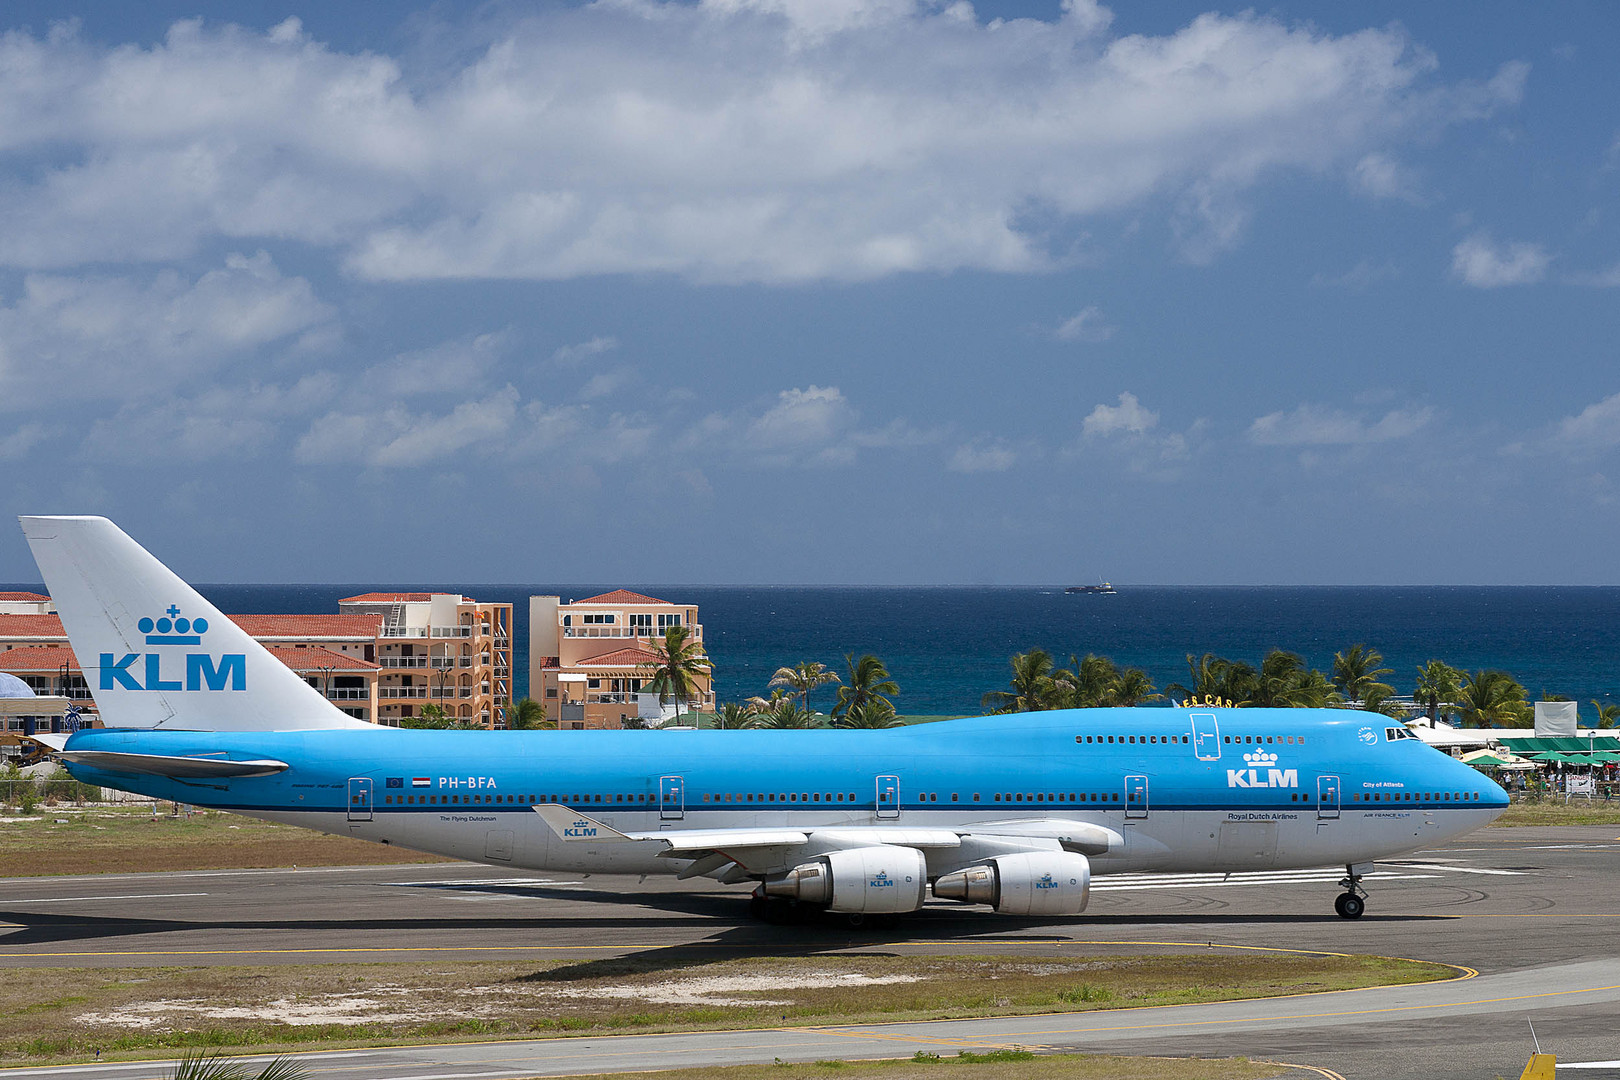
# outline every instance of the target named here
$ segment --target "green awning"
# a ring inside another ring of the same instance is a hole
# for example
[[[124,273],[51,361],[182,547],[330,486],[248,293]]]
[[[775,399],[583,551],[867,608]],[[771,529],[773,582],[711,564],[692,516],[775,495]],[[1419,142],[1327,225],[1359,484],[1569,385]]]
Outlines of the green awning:
[[[1542,753],[1582,753],[1597,752],[1620,753],[1620,737],[1606,734],[1589,737],[1562,736],[1558,737],[1506,736],[1499,739],[1503,746],[1514,754],[1523,755]]]

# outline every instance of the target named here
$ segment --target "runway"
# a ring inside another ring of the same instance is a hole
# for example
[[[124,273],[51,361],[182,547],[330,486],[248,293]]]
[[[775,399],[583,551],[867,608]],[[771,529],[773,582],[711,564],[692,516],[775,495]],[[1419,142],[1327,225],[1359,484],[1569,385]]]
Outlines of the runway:
[[[743,892],[659,879],[582,878],[445,865],[0,880],[0,966],[103,967],[535,957],[583,960],[656,950],[671,967],[728,953],[879,951],[1082,954],[1244,948],[1372,953],[1438,961],[1479,972],[1449,983],[1225,1004],[904,1025],[467,1044],[301,1056],[314,1077],[472,1080],[731,1062],[889,1056],[1007,1044],[1116,1053],[1227,1055],[1307,1062],[1351,1078],[1473,1078],[1517,1075],[1530,1051],[1529,1018],[1544,1046],[1567,1061],[1620,1058],[1620,829],[1490,829],[1404,860],[1379,864],[1366,917],[1349,923],[1332,916],[1336,871],[1099,878],[1088,914],[1068,921],[1011,920],[980,910],[933,903],[898,929],[861,933],[831,926],[773,927],[748,921]],[[164,1075],[159,1067],[127,1064],[0,1071],[0,1077],[146,1078]]]

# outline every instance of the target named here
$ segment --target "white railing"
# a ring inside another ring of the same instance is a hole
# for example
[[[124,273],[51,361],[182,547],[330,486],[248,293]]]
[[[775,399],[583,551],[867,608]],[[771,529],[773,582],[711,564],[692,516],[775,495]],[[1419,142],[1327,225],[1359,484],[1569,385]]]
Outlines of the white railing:
[[[433,690],[431,696],[438,699],[461,698],[471,698],[473,694],[471,688],[464,688],[449,687]]]
[[[472,658],[468,657],[433,657],[432,666],[437,669],[445,669],[455,667],[469,668],[473,666]]]
[[[369,700],[370,694],[367,688],[333,688],[325,692],[325,696],[330,700],[336,701],[343,700]]]
[[[428,694],[428,688],[424,686],[385,686],[379,686],[379,697],[392,699],[403,698],[426,698]]]
[[[641,638],[648,639],[663,638],[664,631],[646,627],[589,626],[585,627],[563,627],[562,632],[564,637],[573,638]],[[689,639],[702,640],[702,626],[698,624],[687,625]]]
[[[383,626],[380,636],[386,638],[453,638],[472,637],[474,628],[469,626],[438,626],[428,627],[406,626]]]
[[[408,657],[380,657],[377,662],[381,668],[424,668],[428,666],[429,658],[425,656],[412,656]]]

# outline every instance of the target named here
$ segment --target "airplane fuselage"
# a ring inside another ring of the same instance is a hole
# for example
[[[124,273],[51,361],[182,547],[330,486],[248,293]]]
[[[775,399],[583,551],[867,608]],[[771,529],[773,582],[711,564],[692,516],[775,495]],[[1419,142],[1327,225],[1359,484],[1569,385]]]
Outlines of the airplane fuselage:
[[[1144,708],[1061,711],[976,718],[879,731],[586,731],[474,732],[395,730],[200,732],[109,729],[76,733],[67,750],[278,759],[291,767],[270,776],[186,779],[117,773],[72,763],[76,778],[155,796],[492,865],[572,872],[675,873],[691,863],[662,856],[669,845],[652,841],[595,844],[589,835],[560,836],[532,808],[554,804],[579,812],[583,831],[599,822],[622,832],[674,834],[687,830],[789,828],[805,831],[951,829],[964,833],[963,847],[926,851],[930,878],[995,853],[993,838],[1017,833],[1021,823],[1060,821],[1095,824],[1118,839],[1087,852],[1096,874],[1130,871],[1232,871],[1362,864],[1438,843],[1491,821],[1508,805],[1505,792],[1475,770],[1431,749],[1382,716],[1353,710]]]

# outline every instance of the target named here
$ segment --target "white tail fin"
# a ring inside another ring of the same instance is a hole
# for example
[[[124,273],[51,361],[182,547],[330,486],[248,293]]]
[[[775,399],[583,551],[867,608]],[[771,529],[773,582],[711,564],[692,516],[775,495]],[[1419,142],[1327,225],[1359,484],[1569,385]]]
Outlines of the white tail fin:
[[[22,527],[106,726],[218,731],[360,728],[383,730],[339,710],[110,521],[100,517],[22,517]]]

